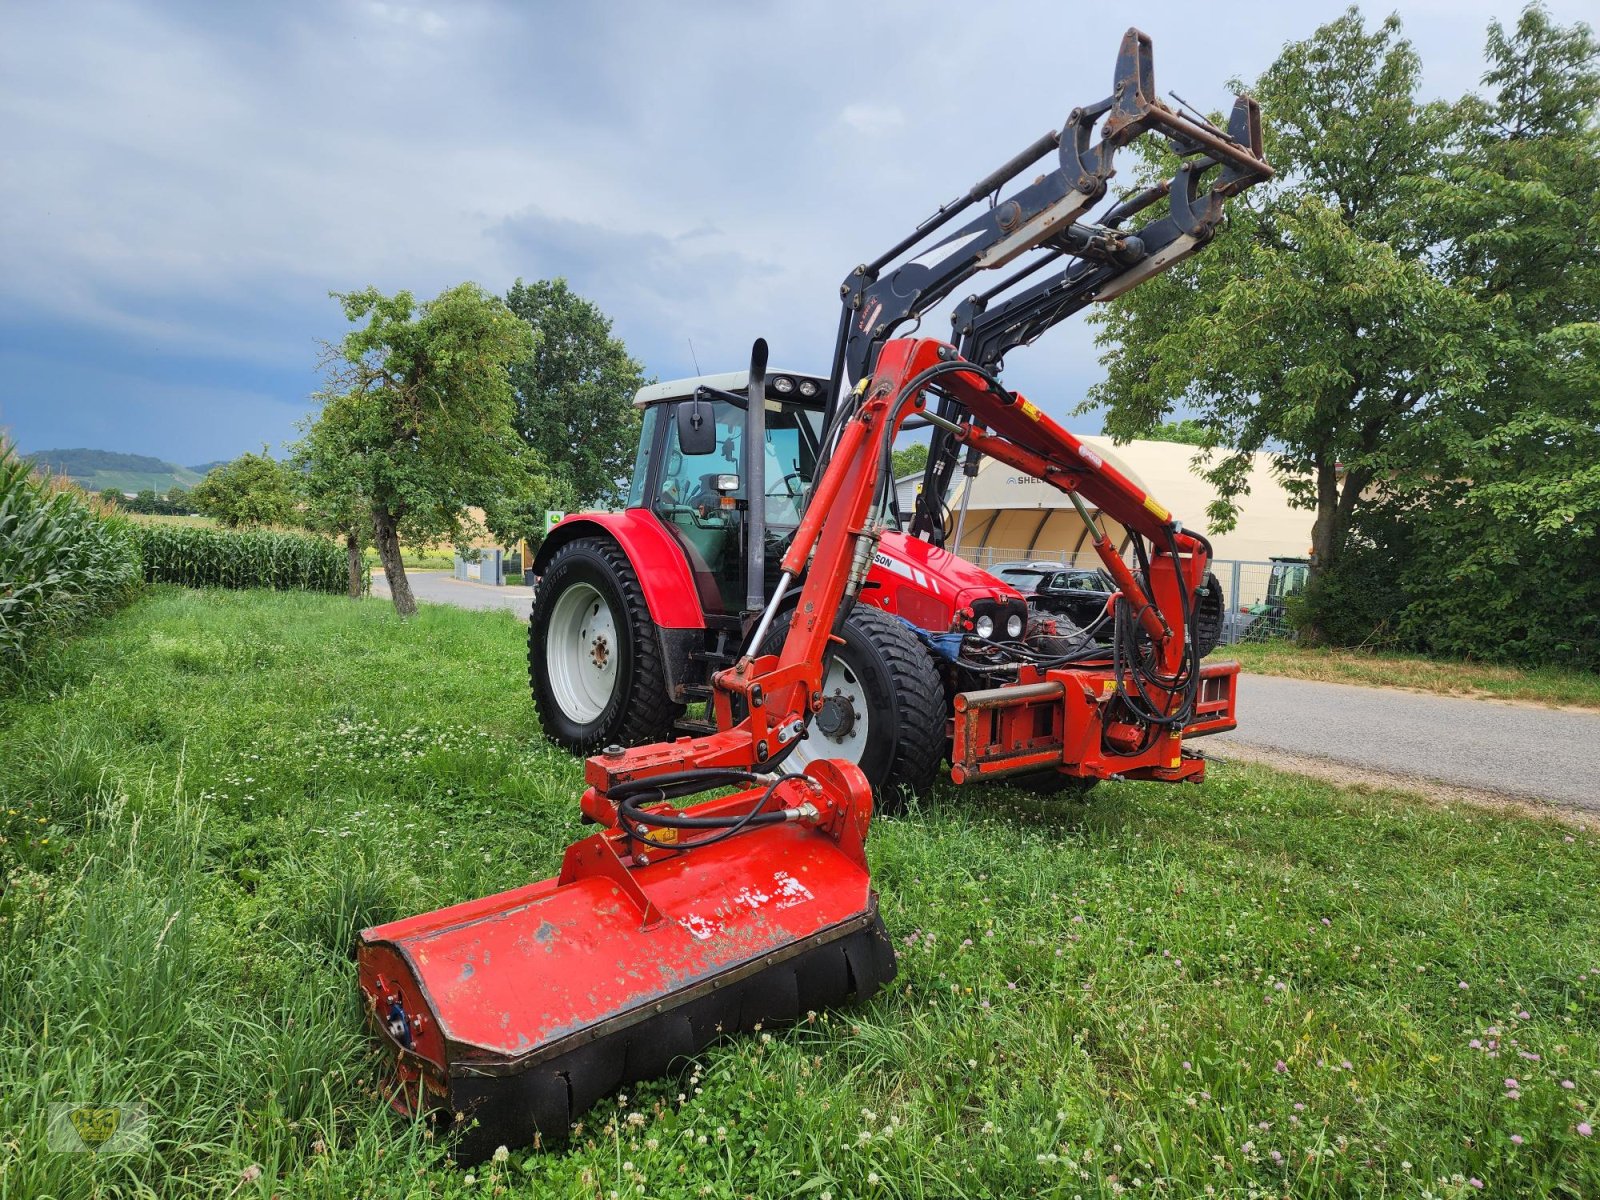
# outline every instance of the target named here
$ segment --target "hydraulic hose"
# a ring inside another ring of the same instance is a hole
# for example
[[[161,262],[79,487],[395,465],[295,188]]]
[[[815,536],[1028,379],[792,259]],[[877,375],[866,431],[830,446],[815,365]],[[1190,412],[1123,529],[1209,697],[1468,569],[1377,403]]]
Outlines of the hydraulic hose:
[[[676,813],[650,812],[639,807],[644,794],[656,793],[650,803],[657,803],[667,798],[735,783],[759,783],[763,777],[745,771],[705,769],[680,772],[620,785],[610,794],[617,805],[618,825],[630,839],[650,848],[677,852],[698,849],[724,841],[749,828],[786,822],[790,818],[783,811],[763,812],[764,808],[784,782],[803,777],[784,773],[772,780],[749,809],[738,815],[710,817],[691,817]],[[721,831],[692,841],[659,841],[645,833],[642,827],[682,829],[712,829]],[[699,786],[692,786],[698,776]]]

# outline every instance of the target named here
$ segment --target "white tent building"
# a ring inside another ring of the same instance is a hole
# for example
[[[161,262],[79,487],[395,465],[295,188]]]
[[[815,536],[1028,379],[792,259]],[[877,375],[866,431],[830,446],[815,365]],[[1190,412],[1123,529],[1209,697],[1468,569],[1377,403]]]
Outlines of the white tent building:
[[[1264,562],[1274,556],[1302,556],[1309,550],[1313,512],[1291,507],[1287,493],[1270,468],[1270,455],[1256,453],[1249,475],[1249,494],[1243,498],[1234,530],[1213,536],[1208,530],[1207,507],[1216,497],[1215,489],[1191,467],[1197,448],[1186,444],[1141,440],[1118,446],[1104,436],[1086,436],[1081,440],[1170,510],[1186,526],[1210,537],[1216,559]],[[1094,557],[1086,530],[1066,494],[992,459],[984,459],[973,482],[958,548],[962,556],[982,565],[1011,560],[1040,559],[1071,561],[1080,554]],[[911,513],[921,473],[896,482],[901,513]],[[949,502],[953,530],[966,482],[959,474]],[[1106,531],[1120,546],[1126,535],[1119,523],[1106,519]]]

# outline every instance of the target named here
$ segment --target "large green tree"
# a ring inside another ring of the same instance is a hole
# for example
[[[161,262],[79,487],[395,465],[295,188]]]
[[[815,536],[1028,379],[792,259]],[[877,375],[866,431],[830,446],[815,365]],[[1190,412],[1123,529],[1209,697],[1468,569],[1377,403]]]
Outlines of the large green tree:
[[[1442,261],[1493,313],[1495,344],[1484,365],[1490,381],[1477,405],[1452,408],[1439,423],[1437,469],[1396,481],[1394,506],[1407,515],[1404,530],[1413,543],[1402,573],[1408,600],[1401,632],[1424,648],[1460,654],[1600,666],[1600,450],[1600,46],[1587,26],[1560,27],[1537,5],[1526,8],[1510,31],[1496,21],[1488,30],[1486,97],[1469,101],[1469,126],[1445,173],[1426,190],[1444,250]]]
[[[1432,460],[1435,416],[1482,393],[1489,338],[1485,305],[1442,265],[1423,184],[1442,175],[1466,121],[1460,105],[1420,100],[1420,60],[1393,16],[1370,30],[1354,7],[1303,41],[1292,43],[1250,89],[1262,103],[1266,153],[1279,174],[1230,204],[1229,222],[1212,247],[1169,273],[1115,301],[1098,315],[1107,379],[1091,393],[1091,402],[1107,405],[1106,430],[1119,438],[1142,437],[1181,404],[1206,431],[1209,477],[1220,495],[1210,514],[1215,529],[1230,527],[1254,451],[1270,450],[1293,498],[1313,509],[1313,570],[1332,570],[1346,547],[1354,518],[1378,482]]]
[[[536,540],[543,530],[543,510],[587,504],[614,505],[623,499],[636,449],[640,421],[631,399],[646,379],[642,368],[612,331],[612,323],[596,305],[573,292],[563,278],[527,283],[519,279],[506,294],[506,305],[536,333],[534,348],[511,365],[516,429],[531,453],[524,490],[509,495],[489,513],[491,528],[508,541],[526,537]]]
[[[210,471],[189,495],[194,505],[227,527],[295,524],[299,500],[297,475],[288,465],[273,458],[264,445],[260,454],[248,453]]]
[[[422,543],[461,538],[470,507],[519,488],[528,467],[514,423],[515,408],[508,367],[534,350],[537,335],[499,299],[466,282],[419,306],[409,291],[386,296],[374,288],[336,295],[348,320],[361,325],[329,349],[325,359],[329,382],[320,416],[308,436],[315,442],[318,427],[327,423],[328,442],[345,448],[356,487],[370,505],[373,534],[397,612],[408,617],[416,607],[401,558],[400,539]]]

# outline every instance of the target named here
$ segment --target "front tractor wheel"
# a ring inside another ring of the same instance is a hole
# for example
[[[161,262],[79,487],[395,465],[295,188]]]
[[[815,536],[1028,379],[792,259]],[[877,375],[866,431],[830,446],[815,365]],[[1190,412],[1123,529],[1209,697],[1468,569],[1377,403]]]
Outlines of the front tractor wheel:
[[[612,744],[633,745],[666,739],[681,708],[670,701],[654,625],[633,566],[618,545],[602,538],[581,538],[557,550],[541,578],[530,619],[528,659],[531,690],[544,732],[560,745],[581,752]]]
[[[845,621],[842,641],[829,656],[823,687],[823,706],[810,723],[807,734],[781,758],[785,770],[798,772],[811,761],[830,757],[858,763],[873,786],[877,810],[891,814],[902,812],[908,799],[932,788],[944,752],[946,719],[943,688],[928,650],[906,624],[879,609],[857,604]],[[759,652],[777,655],[787,634],[791,614],[783,614],[775,622]]]

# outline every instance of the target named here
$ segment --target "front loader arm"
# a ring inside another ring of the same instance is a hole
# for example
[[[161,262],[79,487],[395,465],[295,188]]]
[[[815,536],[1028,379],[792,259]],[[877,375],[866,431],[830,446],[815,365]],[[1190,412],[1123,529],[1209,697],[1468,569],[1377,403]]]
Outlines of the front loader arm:
[[[884,347],[874,374],[858,386],[842,422],[836,448],[782,562],[778,585],[747,645],[757,648],[795,583],[803,578],[785,640],[777,655],[755,657],[753,649],[713,679],[718,733],[644,747],[611,750],[588,760],[584,812],[609,825],[617,815],[606,795],[620,784],[707,770],[766,770],[800,736],[823,703],[822,685],[830,648],[864,581],[884,526],[888,452],[900,427],[913,416],[924,416],[963,443],[1087,501],[1149,543],[1152,553],[1146,577],[1138,579],[1085,509],[1101,557],[1168,673],[1177,676],[1186,650],[1187,598],[1200,583],[1210,563],[1205,541],[1185,533],[1162,505],[1024,398],[1001,387],[992,374],[962,359],[952,346],[933,339],[894,339]],[[961,415],[955,422],[926,410],[930,387],[938,387],[945,411]]]
[[[1272,174],[1260,156],[1259,112],[1253,100],[1239,97],[1225,137],[1241,151],[1231,159],[1209,154],[1184,160],[1170,180],[1146,189],[1106,211],[1097,225],[1075,224],[1027,265],[987,290],[969,296],[954,308],[951,318],[957,345],[964,359],[997,370],[1008,351],[1033,342],[1055,325],[1097,302],[1114,299],[1200,250],[1220,229],[1227,199]],[[945,534],[943,508],[954,473],[957,451],[946,431],[935,432],[910,532],[942,546]],[[1168,211],[1128,232],[1119,227],[1165,199]],[[1068,264],[1051,277],[1014,292],[1030,275],[1064,260]]]
[[[1095,104],[1074,109],[1060,131],[1051,131],[939,210],[883,255],[852,270],[841,286],[843,305],[833,368],[831,402],[837,404],[845,380],[863,379],[873,367],[881,347],[907,322],[917,320],[976,273],[1000,268],[1041,247],[1051,257],[1063,252],[1075,255],[1116,244],[1124,266],[1159,257],[1105,225],[1080,224],[1077,219],[1105,195],[1116,151],[1146,133],[1161,133],[1187,165],[1198,163],[1222,168],[1204,199],[1219,211],[1225,198],[1273,174],[1262,156],[1258,107],[1248,97],[1239,97],[1227,132],[1169,107],[1157,98],[1150,37],[1132,28],[1122,39],[1111,95]],[[1055,151],[1056,165],[1004,200],[998,198],[999,188]],[[922,243],[986,196],[992,200],[988,210],[931,246]],[[1151,261],[1144,270],[1150,274],[1171,264]],[[1185,194],[1189,183],[1174,179],[1173,190]]]

